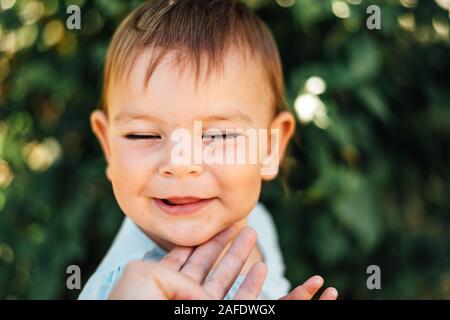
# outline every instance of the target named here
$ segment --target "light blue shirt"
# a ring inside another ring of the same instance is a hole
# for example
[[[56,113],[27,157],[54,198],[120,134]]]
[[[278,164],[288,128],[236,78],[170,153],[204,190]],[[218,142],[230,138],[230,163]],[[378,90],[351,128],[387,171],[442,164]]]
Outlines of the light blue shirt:
[[[168,253],[146,235],[131,219],[126,217],[109,250],[99,266],[83,288],[78,299],[106,299],[112,289],[120,278],[124,268],[128,262],[138,259],[144,259],[152,261],[158,261]],[[280,250],[276,230],[272,218],[265,207],[260,203],[258,203],[249,215],[248,224],[255,229],[258,235],[257,243],[268,269],[268,273],[262,290],[259,299],[277,299],[287,294],[290,287],[288,280],[284,276],[285,268]],[[227,300],[232,299],[240,286],[245,276],[241,274],[236,280],[225,298]]]

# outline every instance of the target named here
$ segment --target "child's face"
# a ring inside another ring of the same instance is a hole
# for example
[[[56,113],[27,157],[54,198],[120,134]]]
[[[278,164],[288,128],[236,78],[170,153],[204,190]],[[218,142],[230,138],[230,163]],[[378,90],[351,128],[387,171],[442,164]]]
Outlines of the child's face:
[[[250,62],[246,65],[241,58],[230,51],[225,60],[223,74],[211,73],[208,78],[202,78],[196,83],[191,69],[187,67],[183,73],[168,58],[164,59],[155,70],[146,89],[143,86],[148,53],[142,54],[131,71],[129,81],[111,89],[108,95],[108,118],[100,111],[95,111],[90,119],[93,129],[100,141],[108,162],[107,174],[112,183],[115,195],[122,210],[152,238],[165,246],[177,245],[194,246],[206,241],[226,227],[235,224],[245,224],[247,216],[258,201],[262,179],[270,179],[274,176],[261,176],[261,164],[175,164],[171,157],[173,146],[178,143],[170,140],[173,130],[183,128],[189,130],[194,140],[194,121],[202,121],[203,131],[210,128],[221,129],[264,129],[275,128],[280,130],[280,155],[284,152],[286,145],[294,130],[295,122],[290,113],[284,112],[272,119],[273,99],[262,68],[259,64]],[[190,196],[207,200],[202,207],[189,213],[170,213],[161,206],[161,199]],[[236,144],[235,138],[210,142],[212,149]],[[133,139],[136,135],[145,137]]]

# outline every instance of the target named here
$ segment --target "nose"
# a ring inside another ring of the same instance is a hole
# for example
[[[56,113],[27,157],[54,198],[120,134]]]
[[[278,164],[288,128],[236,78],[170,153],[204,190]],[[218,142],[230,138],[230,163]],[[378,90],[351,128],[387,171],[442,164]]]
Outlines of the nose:
[[[195,141],[192,145],[192,138],[187,140],[185,134],[180,137],[185,139],[171,139],[171,143],[168,143],[164,151],[164,157],[159,167],[159,173],[164,177],[174,177],[181,178],[189,176],[199,176],[204,170],[202,162],[193,161],[196,157],[196,146]],[[196,133],[188,132],[189,136]],[[175,138],[180,138],[177,134]],[[201,155],[201,148],[200,153]]]
[[[199,176],[203,170],[203,165],[199,164],[192,163],[192,161],[188,161],[181,163],[173,161],[169,156],[169,160],[159,166],[159,172],[162,176],[167,177],[173,177],[182,178],[188,176]]]

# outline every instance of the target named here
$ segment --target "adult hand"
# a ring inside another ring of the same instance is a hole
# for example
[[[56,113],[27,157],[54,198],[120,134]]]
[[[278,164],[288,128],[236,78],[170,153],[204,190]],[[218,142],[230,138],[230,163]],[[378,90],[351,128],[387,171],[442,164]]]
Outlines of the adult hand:
[[[140,260],[130,262],[126,267],[121,278],[107,299],[223,299],[239,274],[256,243],[256,234],[254,230],[248,227],[244,227],[234,241],[218,265],[207,278],[209,273],[215,262],[236,231],[230,228],[223,231],[207,242],[195,248],[185,247],[177,247],[172,250],[159,262],[151,262]],[[256,263],[251,267],[237,293],[233,299],[256,299],[260,293],[267,271],[265,263]]]
[[[189,299],[197,300],[216,299],[223,299],[239,274],[256,243],[256,233],[252,228],[244,227],[215,269],[208,275],[218,257],[222,252],[236,231],[231,228],[226,229],[207,242],[195,248],[187,247],[177,247],[172,250],[159,262],[150,262],[142,260],[136,260],[129,263],[125,269],[121,278],[110,294],[108,299]],[[233,299],[238,300],[244,299],[249,300],[257,299],[262,288],[267,272],[267,268],[263,262],[253,264]],[[324,283],[320,276],[314,276],[279,300],[311,300]],[[323,292],[319,300],[335,300],[338,294],[336,289],[330,287]]]

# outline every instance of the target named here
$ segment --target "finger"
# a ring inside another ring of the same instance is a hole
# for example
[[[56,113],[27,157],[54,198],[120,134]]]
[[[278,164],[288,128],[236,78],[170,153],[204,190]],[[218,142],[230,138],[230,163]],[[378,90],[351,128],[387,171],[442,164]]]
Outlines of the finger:
[[[257,263],[252,266],[236,294],[233,299],[236,300],[253,300],[257,299],[262,289],[267,272],[267,268],[265,264],[261,262],[262,263]]]
[[[227,228],[215,236],[210,240],[195,249],[187,261],[182,267],[180,272],[190,277],[197,282],[202,283],[220,254],[224,249],[231,238],[236,232],[235,228]]]
[[[331,287],[330,287],[325,290],[324,291],[320,297],[319,300],[336,300],[338,296],[338,292],[335,288]]]
[[[211,299],[211,298],[201,285],[188,277],[187,277],[168,268],[164,268],[159,270],[155,269],[154,274],[157,285],[160,287],[165,296],[163,299],[176,300],[207,300]],[[163,265],[158,267],[164,267]]]
[[[312,298],[323,284],[324,282],[323,278],[319,276],[314,276],[309,279],[303,284],[297,287],[293,290],[286,296],[280,299],[283,300],[311,300]]]
[[[252,228],[246,227],[241,230],[241,231],[217,267],[212,273],[210,277],[207,278],[204,284],[204,288],[210,295],[216,299],[223,299],[239,274],[256,243],[256,233]]]
[[[117,300],[145,300],[178,299],[212,299],[201,286],[188,277],[184,276],[168,267],[158,263],[141,260],[136,260],[128,263],[120,279],[108,296],[108,299]]]
[[[193,248],[191,247],[176,247],[170,251],[164,258],[160,260],[160,264],[161,264],[175,271],[179,271],[185,263],[191,254],[193,250]]]

